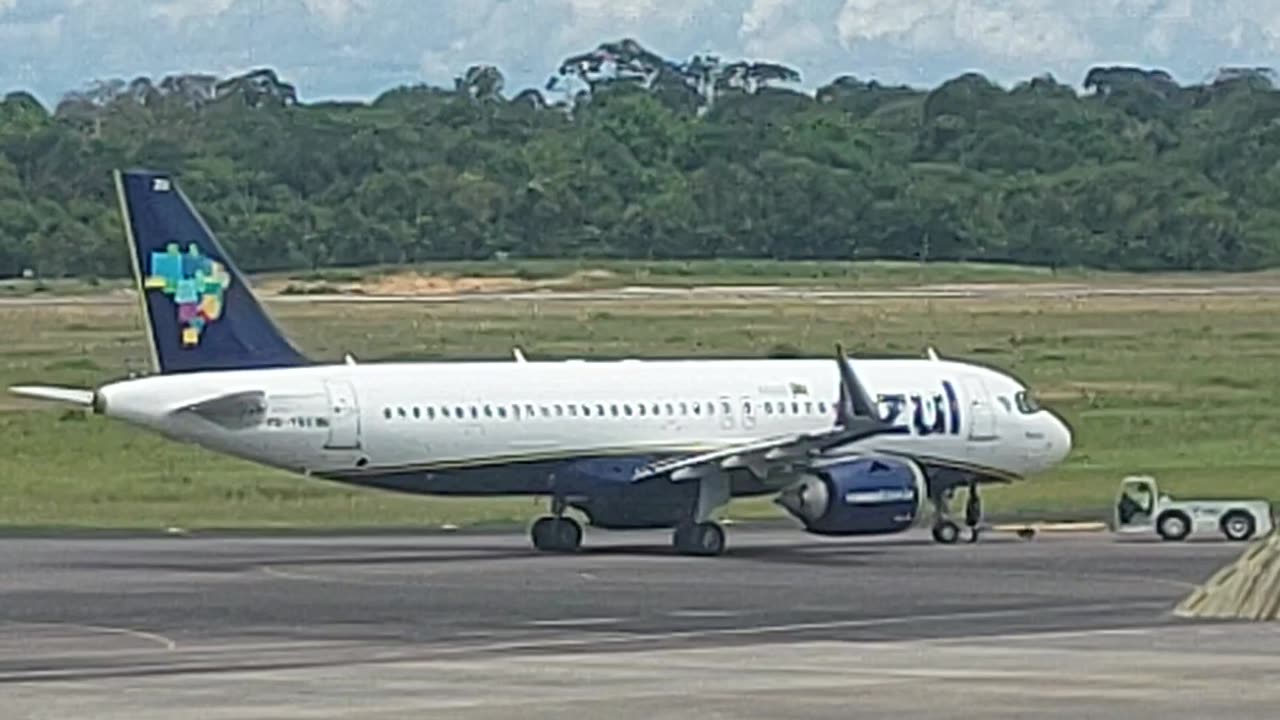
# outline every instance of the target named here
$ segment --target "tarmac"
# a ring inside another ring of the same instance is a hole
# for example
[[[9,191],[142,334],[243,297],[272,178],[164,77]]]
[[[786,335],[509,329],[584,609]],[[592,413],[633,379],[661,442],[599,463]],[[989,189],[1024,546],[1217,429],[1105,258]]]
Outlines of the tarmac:
[[[728,555],[713,559],[674,555],[665,533],[588,533],[585,551],[571,556],[535,554],[518,535],[352,536],[251,536],[12,538],[0,539],[0,717],[125,719],[534,718],[976,718],[1275,718],[1280,712],[1280,625],[1190,621],[1173,616],[1173,607],[1244,548],[1220,542],[1173,544],[1117,540],[1106,534],[1044,535],[1029,541],[995,535],[975,545],[935,546],[922,534],[858,541],[820,540],[795,531],[733,528]]]

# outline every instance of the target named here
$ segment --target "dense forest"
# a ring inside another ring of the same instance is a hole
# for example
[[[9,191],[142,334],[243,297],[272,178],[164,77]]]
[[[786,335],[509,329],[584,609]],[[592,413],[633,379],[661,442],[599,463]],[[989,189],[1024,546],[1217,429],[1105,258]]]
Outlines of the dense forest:
[[[674,62],[625,39],[564,60],[543,89],[506,94],[500,68],[474,65],[449,88],[423,85],[393,88],[368,103],[300,102],[298,90],[267,68],[228,78],[198,75],[99,81],[47,108],[26,92],[11,92],[0,104],[0,276],[123,275],[127,267],[109,173],[116,167],[142,166],[173,170],[242,266],[254,270],[502,257],[721,258],[983,260],[1125,269],[1249,269],[1280,262],[1280,95],[1268,68],[1226,68],[1201,84],[1181,85],[1163,71],[1129,67],[1093,67],[1078,88],[1045,75],[1006,89],[977,74],[963,74],[929,91],[842,76],[811,93],[798,90],[800,75],[785,65],[701,56]]]

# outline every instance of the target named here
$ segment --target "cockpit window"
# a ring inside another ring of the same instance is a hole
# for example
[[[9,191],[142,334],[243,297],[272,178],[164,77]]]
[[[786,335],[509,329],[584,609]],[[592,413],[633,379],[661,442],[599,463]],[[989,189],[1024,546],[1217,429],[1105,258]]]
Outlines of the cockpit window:
[[[1041,408],[1038,402],[1030,391],[1021,391],[1015,394],[1015,401],[1018,407],[1019,411],[1025,414],[1031,414],[1039,411]]]

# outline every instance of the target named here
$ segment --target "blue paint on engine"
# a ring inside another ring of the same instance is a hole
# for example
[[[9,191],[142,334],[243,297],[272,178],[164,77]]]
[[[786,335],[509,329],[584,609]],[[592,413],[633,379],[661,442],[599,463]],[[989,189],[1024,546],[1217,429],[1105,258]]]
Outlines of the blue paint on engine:
[[[806,529],[815,534],[840,536],[882,534],[900,532],[909,528],[918,516],[922,499],[916,468],[906,461],[889,458],[863,458],[828,466],[817,474],[826,487],[830,503],[821,518],[807,521]]]

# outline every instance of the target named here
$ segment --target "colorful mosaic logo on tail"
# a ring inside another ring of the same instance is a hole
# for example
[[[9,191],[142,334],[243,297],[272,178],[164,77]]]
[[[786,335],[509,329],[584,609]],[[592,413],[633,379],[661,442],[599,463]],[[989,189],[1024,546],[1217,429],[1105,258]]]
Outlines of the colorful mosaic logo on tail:
[[[177,243],[169,243],[164,252],[151,252],[149,272],[143,286],[149,290],[160,290],[172,297],[177,307],[178,320],[182,327],[181,341],[184,347],[197,347],[206,325],[217,320],[222,314],[225,291],[231,283],[231,277],[222,264],[203,255],[195,243],[189,244],[186,252],[181,252]]]

